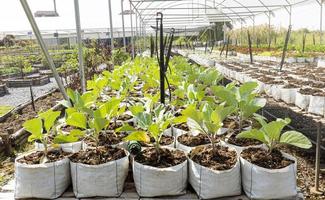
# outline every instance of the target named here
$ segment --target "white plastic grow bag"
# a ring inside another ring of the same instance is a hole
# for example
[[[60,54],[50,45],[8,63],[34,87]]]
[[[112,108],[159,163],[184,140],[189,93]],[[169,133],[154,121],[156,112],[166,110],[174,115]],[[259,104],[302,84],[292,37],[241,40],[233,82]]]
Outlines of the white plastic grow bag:
[[[106,163],[98,165],[90,165],[79,163],[70,162],[71,174],[72,179],[73,191],[76,197],[77,198],[94,197],[98,196],[103,197],[117,197],[121,195],[123,191],[125,181],[128,174],[129,166],[129,158],[128,154],[124,158]]]
[[[196,192],[200,199],[209,199],[230,196],[235,196],[241,194],[241,182],[240,165],[239,158],[233,168],[228,170],[220,171],[216,171],[200,165],[189,159],[189,181],[191,185]]]
[[[293,104],[295,103],[296,95],[296,94],[299,89],[300,88],[280,88],[281,98],[281,100],[288,104]]]
[[[321,59],[319,59],[317,65],[317,67],[324,67],[325,69],[325,60]]]
[[[302,109],[307,110],[308,110],[310,99],[311,95],[306,95],[302,94],[298,91],[297,90],[295,101],[295,105]]]
[[[188,161],[187,160],[180,164],[172,167],[164,168],[158,168],[144,165],[133,160],[133,176],[135,184],[136,190],[140,197],[149,197],[164,196],[181,195],[186,193],[188,169],[187,165]]]
[[[310,100],[308,110],[309,113],[311,113],[324,116],[325,112],[325,97],[321,96],[310,96]]]
[[[17,160],[23,157],[23,155],[16,158],[15,167],[15,189],[14,194],[16,199],[25,198],[31,198],[52,199],[57,198],[62,195],[69,186],[71,182],[69,159],[67,158],[54,162],[50,163],[30,165],[17,162]]]
[[[77,142],[69,143],[59,144],[59,145],[63,152],[74,153],[78,152],[83,149],[83,141],[79,141]],[[34,144],[35,150],[42,151],[40,150],[44,150],[44,145],[41,143],[35,142]]]
[[[241,166],[242,182],[243,189],[248,198],[255,199],[283,199],[297,196],[296,177],[296,159],[288,154],[283,153],[284,157],[288,158],[295,161],[295,163],[281,169],[268,169],[257,166],[240,157]]]

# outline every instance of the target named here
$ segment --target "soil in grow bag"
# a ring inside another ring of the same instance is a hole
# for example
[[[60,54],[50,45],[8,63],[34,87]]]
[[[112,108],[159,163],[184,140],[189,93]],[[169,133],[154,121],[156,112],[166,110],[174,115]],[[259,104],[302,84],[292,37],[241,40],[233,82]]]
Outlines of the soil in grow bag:
[[[325,92],[321,91],[323,90],[308,88],[303,88],[305,89],[300,89],[299,92],[300,93],[304,95],[320,96],[325,96]]]
[[[68,125],[65,125],[63,126],[59,129],[65,132],[69,132],[73,130],[74,129],[78,129]]]
[[[172,136],[166,135],[162,135],[160,142],[160,145],[164,146],[171,145],[174,141],[174,137]],[[151,143],[152,145],[155,141],[153,137],[151,137],[150,140],[150,144],[142,142],[139,143],[144,147],[152,147]]]
[[[95,149],[89,149],[82,151],[80,151],[74,154],[70,157],[70,160],[75,163],[81,163],[89,165],[97,165],[120,159],[126,156],[126,154],[124,150],[120,148],[116,148],[107,146],[101,146]]]
[[[232,169],[235,165],[237,161],[237,154],[235,150],[229,150],[229,148],[225,146],[216,146],[216,150],[214,153],[211,145],[207,145],[209,146],[205,146],[194,149],[189,155],[193,161],[205,167],[209,168],[213,170],[225,170]]]
[[[175,149],[161,148],[159,150],[159,154],[157,154],[157,152],[155,148],[147,148],[135,157],[135,161],[144,165],[153,166],[151,167],[165,168],[175,166],[182,163],[187,159],[185,154],[183,151]]]
[[[40,164],[41,161],[44,155],[44,152],[42,151],[39,151],[32,153],[25,156],[17,160],[20,163],[31,165],[34,164]],[[51,150],[48,152],[46,164],[47,163],[49,163],[57,161],[63,159],[68,156],[72,154],[64,152],[63,152],[60,150]]]
[[[262,143],[259,141],[254,139],[240,138],[236,138],[236,137],[239,133],[239,132],[237,129],[228,139],[228,143],[231,144],[242,147],[253,146],[257,145],[261,145]]]
[[[205,134],[201,134],[201,133],[195,136],[190,134],[191,133],[188,133],[181,135],[177,138],[178,142],[179,142],[184,145],[191,147],[199,146],[201,145],[205,145],[211,143],[209,139]],[[216,139],[218,140],[220,139]],[[217,142],[219,141],[215,141]]]
[[[288,166],[293,163],[295,162],[293,161],[288,159],[284,157],[283,157],[282,153],[278,150],[273,150],[271,153],[264,149],[258,148],[250,148],[243,150],[241,154],[242,158],[258,166],[269,169],[280,169]]]
[[[99,146],[116,145],[122,142],[124,137],[128,136],[127,135],[127,133],[123,132],[116,133],[113,131],[104,131],[99,134]],[[90,139],[86,139],[86,144],[91,147],[95,147],[96,146],[95,141],[94,141],[89,138]]]
[[[129,115],[125,114],[120,116],[119,115],[118,120],[125,121],[132,119],[133,117]]]
[[[176,128],[186,131],[190,131],[190,130],[187,124],[185,123],[181,123],[183,124],[178,124],[174,125],[174,128]]]
[[[239,123],[235,121],[236,120],[230,118],[226,118],[223,122],[223,127],[233,130],[235,130],[239,129]],[[252,125],[253,124],[249,121],[245,121],[247,120],[243,121],[242,128],[246,128]]]

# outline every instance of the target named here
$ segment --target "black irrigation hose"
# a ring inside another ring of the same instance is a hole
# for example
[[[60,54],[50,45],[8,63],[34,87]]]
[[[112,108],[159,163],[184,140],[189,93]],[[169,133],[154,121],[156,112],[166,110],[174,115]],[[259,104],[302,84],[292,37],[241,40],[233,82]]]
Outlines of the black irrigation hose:
[[[170,84],[168,79],[165,73],[164,74],[165,80],[166,80],[169,92],[169,100],[171,103],[172,99],[172,96]]]

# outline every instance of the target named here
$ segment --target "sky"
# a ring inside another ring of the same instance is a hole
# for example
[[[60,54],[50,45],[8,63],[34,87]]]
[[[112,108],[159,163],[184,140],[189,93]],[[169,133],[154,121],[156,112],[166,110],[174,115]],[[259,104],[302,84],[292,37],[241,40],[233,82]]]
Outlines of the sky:
[[[32,29],[26,17],[19,0],[0,0],[0,32],[7,31],[28,31]],[[80,7],[81,23],[81,29],[90,28],[109,28],[108,0],[79,0]],[[50,18],[38,18],[36,19],[40,29],[41,30],[75,29],[74,6],[73,0],[57,0],[57,9],[60,17]],[[316,2],[300,7],[293,8],[292,21],[293,29],[306,28],[314,30],[318,30],[320,25],[319,16],[319,6]],[[38,10],[53,10],[53,5],[52,0],[27,0],[33,13]],[[113,27],[121,27],[121,15],[118,14],[121,13],[120,0],[112,0]],[[281,26],[288,27],[288,13],[285,11],[275,12],[275,16],[271,20],[272,25],[277,26]],[[269,22],[265,16],[256,17],[256,24],[261,24]],[[124,10],[129,9],[128,0],[124,0]],[[125,22],[126,26],[130,26],[129,16],[126,16]],[[248,20],[246,26],[252,25],[252,21]],[[325,10],[324,12],[324,26],[325,24]]]

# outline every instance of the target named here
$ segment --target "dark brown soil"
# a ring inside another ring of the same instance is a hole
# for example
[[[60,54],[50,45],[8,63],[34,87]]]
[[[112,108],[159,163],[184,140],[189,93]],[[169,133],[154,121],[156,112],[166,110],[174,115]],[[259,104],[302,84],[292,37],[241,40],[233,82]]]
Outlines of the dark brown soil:
[[[120,116],[119,116],[118,120],[126,121],[132,119],[133,117],[129,115],[122,115]]]
[[[228,143],[231,144],[242,147],[253,146],[263,144],[260,141],[252,139],[240,138],[236,138],[236,137],[239,133],[239,131],[238,130],[234,132],[228,139]]]
[[[209,146],[203,146],[195,148],[190,154],[191,159],[195,162],[201,165],[211,169],[214,170],[226,170],[230,169],[234,167],[237,161],[237,155],[236,151],[229,150],[229,148],[228,147],[220,146],[216,146],[216,152],[213,152],[213,149],[211,145],[207,145]]]
[[[40,164],[40,162],[44,155],[44,152],[42,151],[39,151],[32,153],[25,156],[17,160],[17,162],[31,165],[36,164]],[[46,163],[49,163],[57,161],[62,159],[72,154],[67,153],[65,152],[63,152],[60,150],[52,150],[48,152],[47,159],[48,159]]]
[[[181,123],[183,124],[178,124],[174,125],[174,127],[185,131],[189,131],[190,130],[187,124],[185,123]]]
[[[297,85],[293,84],[286,84],[283,88],[287,89],[296,88],[301,88]]]
[[[321,91],[323,90],[308,88],[303,88],[305,89],[301,89],[298,91],[302,94],[306,95],[319,96],[325,96],[325,92]]]
[[[165,146],[170,145],[174,142],[174,138],[173,136],[163,135],[162,136],[160,141],[160,145]],[[150,144],[142,142],[140,142],[143,147],[152,147],[152,143],[156,142],[154,140],[154,138],[150,138]]]
[[[223,127],[234,130],[235,129],[239,129],[239,123],[235,121],[235,119],[230,118],[226,118],[223,122]],[[243,121],[242,127],[244,128],[248,127],[252,125],[252,122],[250,121],[244,120],[246,121]]]
[[[176,149],[171,150],[171,149],[164,148],[160,148],[159,151],[159,159],[155,148],[147,148],[135,157],[135,161],[136,161],[144,165],[146,165],[161,168],[165,168],[175,166],[182,163],[187,159],[186,156],[184,152]]]
[[[65,125],[60,128],[62,131],[69,132],[74,129],[76,129],[74,127],[67,125]]]
[[[205,145],[211,143],[209,139],[205,134],[201,134],[201,133],[195,136],[194,136],[189,133],[187,133],[182,135],[177,138],[178,142],[179,142],[184,145],[191,147],[193,147],[201,145]]]
[[[277,150],[273,150],[271,153],[264,149],[258,148],[249,148],[242,151],[241,156],[246,160],[258,166],[269,169],[280,169],[288,166],[293,163],[295,162],[293,161],[283,157],[281,152]]]
[[[82,151],[80,151],[74,154],[70,157],[70,160],[75,163],[81,163],[91,165],[97,165],[120,159],[126,156],[126,152],[122,149],[117,147],[115,148],[107,146],[105,147],[101,146],[96,149],[89,149]]]
[[[113,131],[104,131],[99,134],[99,146],[105,146],[116,145],[122,142],[124,137],[128,136],[126,135],[128,134],[124,132],[116,133]],[[86,142],[88,146],[95,147],[96,145],[95,141],[93,141],[89,138],[90,139],[86,139],[85,143]]]

